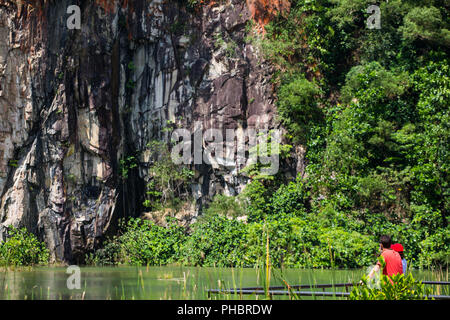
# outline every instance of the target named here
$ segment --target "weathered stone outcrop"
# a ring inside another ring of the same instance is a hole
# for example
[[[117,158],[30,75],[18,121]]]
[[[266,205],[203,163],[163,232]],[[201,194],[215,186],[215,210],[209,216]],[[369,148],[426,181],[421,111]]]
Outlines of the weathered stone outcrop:
[[[25,227],[43,239],[51,250],[53,260],[82,262],[84,253],[99,246],[105,235],[113,233],[118,217],[142,214],[141,205],[145,188],[147,160],[144,152],[139,161],[138,170],[132,171],[126,181],[120,177],[119,159],[144,148],[153,139],[169,139],[164,128],[169,124],[193,131],[200,123],[204,128],[276,128],[274,100],[270,79],[271,69],[250,43],[245,42],[245,27],[250,18],[259,19],[254,1],[232,0],[203,6],[195,12],[188,11],[176,1],[119,0],[115,1],[22,1],[0,0],[0,241],[5,235],[5,226]],[[237,194],[247,181],[230,168],[205,165],[196,166],[196,182],[192,187],[197,203],[197,214],[203,204],[217,192]],[[78,3],[81,9],[82,21],[81,30],[69,30],[66,25],[68,6]],[[271,9],[285,8],[287,2],[278,2]]]

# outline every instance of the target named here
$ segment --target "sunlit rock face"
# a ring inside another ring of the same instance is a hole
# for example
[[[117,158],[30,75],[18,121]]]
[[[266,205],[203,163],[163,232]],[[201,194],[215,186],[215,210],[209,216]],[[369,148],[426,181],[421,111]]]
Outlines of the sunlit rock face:
[[[249,20],[258,16],[254,1],[248,5],[245,1],[233,0],[203,6],[196,11],[188,11],[176,1],[82,1],[81,7],[81,30],[68,30],[67,25],[67,8],[74,1],[18,1],[0,0],[0,241],[5,237],[5,226],[25,227],[45,242],[51,251],[53,260],[82,264],[85,253],[99,247],[105,236],[115,232],[117,220],[122,217],[141,215],[147,175],[148,159],[144,151],[137,167],[125,181],[120,174],[119,160],[124,156],[144,150],[149,142],[155,139],[170,141],[167,125],[193,131],[198,128],[235,129],[239,132],[247,128],[277,128],[270,67],[251,44],[245,42],[245,28]],[[240,192],[247,182],[232,166],[195,165],[195,182],[191,187],[196,203],[191,213],[192,217],[200,214],[203,206],[217,193],[234,195]],[[283,4],[271,6],[276,9],[285,8]]]

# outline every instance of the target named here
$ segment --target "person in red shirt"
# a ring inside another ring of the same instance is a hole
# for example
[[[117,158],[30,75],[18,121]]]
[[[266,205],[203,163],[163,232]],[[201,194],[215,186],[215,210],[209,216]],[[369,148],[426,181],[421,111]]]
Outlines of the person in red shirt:
[[[390,236],[386,235],[382,235],[380,238],[380,244],[381,256],[383,256],[385,263],[385,265],[382,271],[384,275],[391,276],[397,274],[403,274],[403,269],[402,260],[398,252],[392,250],[391,245],[391,240]],[[376,272],[378,272],[381,268],[381,263],[378,261],[375,267],[370,272],[368,277],[372,278]]]

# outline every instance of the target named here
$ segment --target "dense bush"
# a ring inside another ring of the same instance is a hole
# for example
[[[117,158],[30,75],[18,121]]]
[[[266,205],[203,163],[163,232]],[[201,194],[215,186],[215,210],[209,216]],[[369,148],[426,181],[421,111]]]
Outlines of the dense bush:
[[[115,241],[107,241],[103,246],[103,247],[93,252],[86,254],[86,264],[90,265],[101,266],[112,266],[120,263],[121,259],[120,244]]]
[[[303,77],[296,77],[285,82],[280,88],[278,94],[278,112],[281,120],[285,127],[289,130],[292,135],[292,139],[294,143],[303,142],[305,141],[307,133],[305,130],[310,126],[310,123],[319,121],[321,117],[321,112],[318,107],[318,103],[320,96],[320,88],[314,83],[309,81]]]
[[[415,280],[411,274],[406,275],[402,274],[397,274],[390,278],[384,275],[380,275],[380,280],[378,284],[372,284],[370,280],[363,278],[361,286],[355,286],[350,295],[349,299],[352,300],[427,300],[431,291],[425,287],[426,286],[419,281]]]
[[[450,46],[450,30],[448,30],[446,25],[442,18],[440,10],[435,7],[431,6],[429,7],[414,7],[404,18],[404,24],[400,29],[404,39],[411,41],[417,40],[437,42],[438,43],[442,43],[447,46]]]
[[[379,63],[374,61],[364,65],[359,65],[352,68],[347,75],[345,85],[342,89],[342,99],[344,103],[350,103],[353,98],[362,103],[366,103],[368,108],[373,108],[373,104],[382,103],[386,103],[388,99],[402,94],[408,81],[407,74],[396,75],[389,71],[384,69]],[[377,109],[373,111],[377,116],[383,116],[386,111]]]
[[[185,237],[184,228],[177,225],[173,218],[168,217],[166,226],[160,226],[148,220],[136,219],[133,218],[127,221],[122,221],[121,228],[123,233],[106,242],[104,248],[89,256],[87,260],[89,263],[102,265],[115,264],[148,265],[164,265],[177,261],[180,256],[180,249]]]
[[[317,264],[326,266],[327,256],[329,256],[330,266],[337,266],[347,268],[356,268],[370,265],[373,261],[378,248],[377,242],[369,236],[365,236],[355,231],[348,232],[340,228],[333,228],[324,231],[319,237],[320,242],[319,247],[322,252],[322,255],[318,255],[320,263]],[[330,251],[325,254],[323,252],[326,247]]]
[[[435,233],[436,234],[431,235],[424,240],[419,243],[421,250],[418,257],[418,262],[420,266],[434,266],[445,263],[448,265],[450,262],[450,232],[447,227],[447,229],[442,229]]]
[[[39,242],[37,238],[26,230],[26,228],[17,229],[13,227],[9,227],[6,241],[0,243],[0,265],[7,266],[26,266],[43,264],[47,264],[49,261],[49,253],[44,243]]]
[[[229,218],[223,215],[211,213],[207,215],[193,225],[192,232],[182,248],[182,257],[181,261],[186,264],[191,265],[213,266],[224,267],[239,266],[244,264],[242,246],[245,241],[246,231],[246,225],[233,218]]]

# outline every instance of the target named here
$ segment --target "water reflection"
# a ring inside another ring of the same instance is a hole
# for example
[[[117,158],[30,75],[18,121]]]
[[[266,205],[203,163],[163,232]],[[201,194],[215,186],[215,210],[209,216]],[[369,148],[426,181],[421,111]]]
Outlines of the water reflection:
[[[224,288],[258,286],[262,286],[263,276],[261,270],[244,268],[237,269],[227,268],[193,268],[175,266],[175,267],[81,267],[81,288],[72,290],[67,289],[67,280],[70,275],[66,273],[66,267],[51,267],[27,269],[19,271],[0,271],[0,299],[29,300],[49,299],[58,300],[84,299],[89,300],[110,299],[114,300],[129,299],[207,299],[207,294],[206,290],[212,288]],[[361,270],[333,270],[287,269],[282,271],[276,269],[271,276],[271,285],[282,285],[284,280],[290,284],[319,284],[330,283],[357,282],[365,272]],[[421,280],[440,280],[431,272],[427,271],[413,272],[415,277]],[[235,299],[240,297],[221,295],[213,298],[226,299]],[[279,295],[280,299],[287,298]]]

